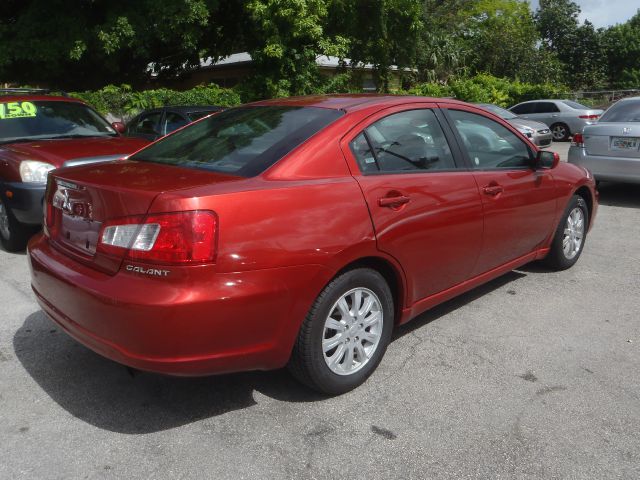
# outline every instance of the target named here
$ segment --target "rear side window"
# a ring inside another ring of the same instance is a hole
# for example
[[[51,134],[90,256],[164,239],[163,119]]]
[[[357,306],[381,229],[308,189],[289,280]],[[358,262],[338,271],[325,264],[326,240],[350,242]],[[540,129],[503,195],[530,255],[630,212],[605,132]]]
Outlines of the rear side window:
[[[535,105],[535,103],[524,103],[511,108],[512,112],[518,115],[527,114],[533,113]]]
[[[426,109],[421,109],[397,113],[384,118],[367,127],[364,132],[357,136],[351,143],[351,149],[358,162],[361,171],[365,173],[448,170],[456,168],[450,148],[438,121],[433,111]]]
[[[258,175],[313,135],[343,115],[342,111],[312,107],[263,106],[233,108],[209,117],[155,143],[130,158],[131,160],[153,162],[186,167],[196,168],[248,177]]]
[[[537,102],[535,108],[534,113],[551,113],[558,112],[560,111],[557,105],[552,102]]]
[[[163,113],[159,111],[141,115],[130,124],[127,130],[127,134],[138,135],[158,135],[160,131],[159,127],[160,119]]]
[[[609,108],[601,117],[599,121],[600,123],[605,122],[640,122],[640,100],[627,100],[618,102]]]
[[[477,169],[497,169],[529,168],[531,164],[531,153],[528,146],[512,132],[502,125],[484,116],[460,110],[449,110],[449,114],[462,140],[473,167]]]

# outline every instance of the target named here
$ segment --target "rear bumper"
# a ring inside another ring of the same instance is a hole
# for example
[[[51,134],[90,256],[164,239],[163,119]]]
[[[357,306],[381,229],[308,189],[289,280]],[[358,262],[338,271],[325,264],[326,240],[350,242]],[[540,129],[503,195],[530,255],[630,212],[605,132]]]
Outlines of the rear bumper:
[[[532,135],[532,140],[534,144],[542,148],[544,148],[550,146],[552,142],[553,136],[551,132],[549,130],[549,133],[545,134],[540,134],[537,132]]]
[[[298,328],[314,299],[309,287],[324,267],[316,265],[287,267],[237,273],[215,273],[215,266],[182,267],[182,271],[171,271],[168,277],[154,278],[123,271],[112,277],[75,262],[50,246],[46,238],[38,234],[28,245],[33,290],[44,312],[76,340],[103,356],[138,369],[176,375],[204,375],[247,370],[280,368],[287,363]]]
[[[43,201],[46,185],[17,182],[4,183],[0,181],[0,195],[2,195],[2,199],[11,210],[13,214],[20,223],[34,225],[41,225],[43,217]]]
[[[640,158],[627,158],[603,156],[596,156],[587,154],[586,149],[582,147],[571,146],[568,155],[568,162],[587,168],[594,176],[596,180],[611,181],[633,183],[640,183]]]

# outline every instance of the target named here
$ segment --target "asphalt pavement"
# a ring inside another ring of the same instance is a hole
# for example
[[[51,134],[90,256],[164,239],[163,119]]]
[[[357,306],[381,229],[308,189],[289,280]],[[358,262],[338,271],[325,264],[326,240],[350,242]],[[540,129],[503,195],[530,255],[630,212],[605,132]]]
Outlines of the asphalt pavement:
[[[0,479],[244,479],[399,478],[640,479],[640,186],[601,184],[601,207],[581,259],[573,269],[553,274],[534,263],[431,310],[398,330],[378,371],[361,387],[341,397],[324,398],[297,384],[285,371],[247,373],[195,379],[169,377],[132,371],[100,357],[69,338],[41,313],[30,290],[26,255],[0,253]]]

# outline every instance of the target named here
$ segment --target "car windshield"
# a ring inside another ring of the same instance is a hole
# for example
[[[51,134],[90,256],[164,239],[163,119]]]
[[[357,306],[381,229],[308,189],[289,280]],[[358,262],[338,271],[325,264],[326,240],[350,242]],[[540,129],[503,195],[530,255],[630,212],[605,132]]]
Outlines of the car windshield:
[[[518,116],[507,110],[496,105],[490,104],[479,104],[480,107],[488,111],[497,115],[506,120],[518,118]]]
[[[343,115],[342,111],[312,107],[265,106],[234,108],[217,114],[189,126],[151,145],[130,158],[131,160],[160,163],[202,169],[248,177],[258,175],[313,135]]]
[[[574,109],[583,110],[589,110],[590,108],[586,106],[576,102],[567,100],[562,101],[562,103]]]
[[[214,110],[210,110],[212,111],[206,111],[190,112],[187,114],[189,118],[191,121],[195,121],[208,115],[210,115],[217,112]]]
[[[67,101],[5,101],[0,102],[0,143],[9,143],[19,141],[27,141],[49,139],[94,137],[103,136],[117,136],[116,131],[97,113],[82,103]]]
[[[611,106],[600,118],[599,123],[608,122],[640,122],[640,100],[628,100],[624,101],[620,101]]]

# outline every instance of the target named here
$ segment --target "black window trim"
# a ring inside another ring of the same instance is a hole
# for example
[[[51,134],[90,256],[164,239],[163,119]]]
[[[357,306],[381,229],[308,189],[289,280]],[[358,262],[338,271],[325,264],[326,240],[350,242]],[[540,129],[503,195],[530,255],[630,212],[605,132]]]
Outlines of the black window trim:
[[[465,161],[459,146],[455,140],[454,134],[450,130],[450,128],[446,121],[439,111],[441,109],[436,106],[422,107],[411,104],[409,108],[387,114],[367,123],[354,134],[348,142],[348,146],[351,154],[354,158],[360,175],[365,176],[394,175],[419,174],[428,174],[447,173],[468,171],[469,169]],[[416,110],[432,110],[450,148],[455,168],[431,170],[427,169],[405,170],[380,170],[378,158],[366,131],[369,127],[380,121],[394,115]],[[360,165],[352,148],[352,142],[361,134],[363,134],[374,158],[378,171],[369,172],[365,172],[361,169]]]
[[[510,167],[506,168],[498,167],[485,167],[479,168],[472,163],[469,154],[459,133],[455,127],[455,124],[449,113],[449,110],[455,110],[483,116],[485,116],[480,113],[465,109],[459,108],[454,108],[450,106],[441,106],[442,113],[454,135],[458,146],[462,152],[462,157],[466,164],[468,170],[481,172],[484,171],[498,171],[502,172],[513,171],[523,171],[530,170],[535,171],[534,163],[535,157],[535,153],[529,144],[521,139],[519,135],[514,132],[512,128],[504,127],[512,133],[526,146],[529,153],[530,162],[530,166]],[[503,126],[505,126],[488,117],[485,117],[488,119]]]

